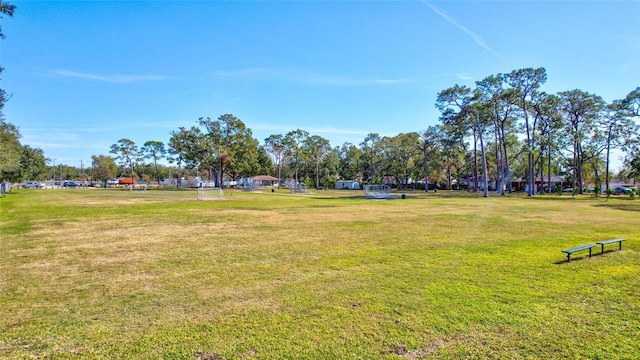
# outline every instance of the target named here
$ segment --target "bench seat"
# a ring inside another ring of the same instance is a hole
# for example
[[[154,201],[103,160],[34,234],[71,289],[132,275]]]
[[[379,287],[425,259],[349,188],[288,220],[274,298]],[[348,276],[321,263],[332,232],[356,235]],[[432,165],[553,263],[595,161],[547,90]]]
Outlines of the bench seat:
[[[622,241],[624,241],[627,239],[625,238],[613,238],[615,239],[611,239],[597,242],[596,244],[601,245],[601,253],[604,253],[604,245],[610,244],[613,243],[619,243],[619,250],[622,250]]]
[[[591,257],[592,253],[592,248],[596,246],[596,244],[584,244],[586,245],[582,245],[568,249],[563,250],[561,251],[567,254],[567,262],[570,262],[570,258],[571,254],[575,252],[584,250],[589,249],[589,257]]]

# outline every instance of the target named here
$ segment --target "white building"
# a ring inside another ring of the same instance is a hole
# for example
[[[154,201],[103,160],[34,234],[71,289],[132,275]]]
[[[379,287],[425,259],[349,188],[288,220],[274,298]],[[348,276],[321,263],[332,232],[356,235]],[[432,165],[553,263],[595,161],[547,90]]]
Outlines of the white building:
[[[359,183],[355,180],[337,180],[335,184],[335,188],[339,190],[359,190],[360,188]]]

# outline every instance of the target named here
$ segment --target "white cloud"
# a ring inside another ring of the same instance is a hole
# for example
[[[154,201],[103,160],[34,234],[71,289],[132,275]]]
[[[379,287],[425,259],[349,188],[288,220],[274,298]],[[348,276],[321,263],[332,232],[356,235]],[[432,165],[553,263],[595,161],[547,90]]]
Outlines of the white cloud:
[[[163,80],[167,78],[163,76],[151,75],[102,75],[92,74],[74,71],[64,70],[57,70],[52,72],[53,75],[76,78],[101,81],[103,82],[122,83],[127,83],[143,81],[152,81]]]

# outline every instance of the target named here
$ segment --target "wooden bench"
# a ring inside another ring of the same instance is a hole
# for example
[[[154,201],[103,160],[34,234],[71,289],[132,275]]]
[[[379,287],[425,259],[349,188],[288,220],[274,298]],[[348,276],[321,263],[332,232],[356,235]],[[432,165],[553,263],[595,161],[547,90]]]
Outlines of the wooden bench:
[[[592,248],[596,246],[596,244],[587,244],[583,245],[564,250],[561,251],[567,254],[567,262],[570,262],[570,258],[571,254],[575,252],[584,250],[589,249],[589,257],[591,257],[592,253]]]
[[[614,243],[619,243],[619,250],[622,250],[622,241],[624,241],[627,239],[623,238],[613,238],[615,239],[611,239],[597,242],[596,244],[601,245],[601,253],[604,253],[604,245]]]

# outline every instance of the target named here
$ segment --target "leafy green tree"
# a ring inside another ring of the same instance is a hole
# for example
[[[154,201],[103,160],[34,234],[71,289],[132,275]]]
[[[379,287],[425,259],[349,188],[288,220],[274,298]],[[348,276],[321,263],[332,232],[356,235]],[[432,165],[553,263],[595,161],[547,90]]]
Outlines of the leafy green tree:
[[[363,151],[358,147],[350,143],[344,143],[343,145],[334,149],[334,152],[338,158],[338,167],[337,171],[342,179],[352,179],[356,180],[360,177],[362,173]]]
[[[631,147],[625,158],[623,168],[621,172],[621,177],[628,179],[633,180],[634,184],[640,180],[640,144],[637,143]]]
[[[623,147],[626,151],[626,155],[624,161],[623,168],[621,172],[621,176],[627,179],[633,180],[635,185],[640,179],[640,135],[638,131],[638,117],[640,117],[640,86],[627,95],[623,101],[624,104],[629,112],[631,119],[635,121],[632,128],[628,129],[628,137]]]
[[[92,177],[94,180],[98,180],[102,182],[105,187],[107,180],[115,178],[117,174],[117,166],[113,158],[109,156],[103,155],[94,155],[91,157],[92,161]]]
[[[328,188],[332,185],[335,185],[335,180],[338,178],[339,174],[340,159],[338,153],[335,149],[330,149],[330,151],[326,153],[321,162],[320,167],[320,182]]]
[[[19,140],[21,136],[18,128],[0,118],[0,180],[16,181],[20,181],[20,161],[22,153],[22,147]]]
[[[280,181],[282,178],[282,167],[286,160],[286,146],[284,138],[282,134],[272,134],[264,140],[264,149],[271,157],[274,164],[276,168],[276,175],[279,179],[278,184],[278,188],[280,188]]]
[[[410,179],[418,176],[421,165],[421,154],[419,150],[419,134],[414,131],[409,133],[402,133],[392,137],[383,137],[380,142],[380,147],[382,155],[384,159],[383,174],[394,178],[399,187],[407,188]]]
[[[506,81],[514,90],[519,101],[518,102],[523,118],[526,137],[527,168],[528,190],[528,196],[532,196],[534,192],[535,178],[535,169],[534,152],[536,132],[536,121],[533,121],[529,118],[531,105],[540,95],[539,87],[545,83],[547,79],[546,70],[543,68],[534,69],[530,68],[514,70],[506,76]]]
[[[5,121],[3,112],[6,101],[8,97],[5,90],[0,88],[0,181],[8,180],[13,181],[18,181],[21,154],[20,141],[20,134],[17,128],[13,125]],[[5,15],[12,17],[16,8],[15,5],[0,0],[0,19]],[[0,26],[0,40],[5,37]],[[4,69],[0,65],[0,76]]]
[[[257,151],[257,166],[254,170],[254,174],[271,174],[274,166],[273,162],[267,151],[264,146],[258,146]]]
[[[610,155],[611,149],[620,148],[634,141],[634,133],[637,137],[638,129],[638,125],[633,121],[634,109],[635,108],[628,106],[634,102],[628,102],[624,100],[615,100],[610,104],[606,105],[605,110],[604,121],[600,130],[602,131],[605,143],[605,161],[606,165],[605,176],[605,190],[609,191]],[[640,96],[640,87],[634,91],[638,91]]]
[[[419,142],[418,149],[421,151],[423,159],[422,162],[423,172],[423,176],[425,180],[425,192],[428,192],[429,184],[429,160],[438,150],[440,143],[440,127],[434,126],[430,126],[425,130],[419,133]]]
[[[512,193],[511,181],[511,177],[509,144],[508,140],[516,131],[514,126],[518,112],[517,104],[518,100],[517,93],[514,89],[506,87],[506,76],[502,74],[489,76],[481,81],[476,82],[477,87],[476,91],[480,92],[482,101],[484,101],[489,108],[491,113],[489,116],[493,122],[494,143],[495,149],[496,177],[496,187],[497,191],[500,195],[504,195],[505,186],[509,193]]]
[[[22,146],[22,151],[20,163],[21,174],[21,178],[25,180],[29,179],[38,180],[42,180],[46,177],[47,169],[46,160],[42,149],[37,148],[33,148],[27,145]]]
[[[306,137],[303,142],[303,150],[306,158],[314,168],[315,188],[318,189],[320,184],[320,165],[324,158],[328,153],[332,151],[330,144],[328,140],[318,135],[311,135],[313,136]]]
[[[129,168],[131,178],[135,178],[135,174],[134,167],[137,162],[142,158],[142,154],[138,147],[132,140],[125,138],[119,140],[116,144],[111,145],[110,149],[110,153],[114,154],[124,168]]]
[[[79,179],[80,175],[80,173],[79,169],[73,166],[68,165],[64,164],[57,164],[55,167],[55,171],[56,177],[57,179],[70,180]]]
[[[247,128],[244,128],[241,134],[237,134],[234,140],[229,147],[230,149],[229,154],[231,161],[230,165],[227,170],[227,174],[234,180],[240,179],[240,178],[258,175],[263,173],[260,154],[261,147],[259,141],[253,137],[251,129]]]
[[[207,130],[203,134],[204,142],[202,148],[206,150],[205,157],[214,159],[213,165],[217,166],[219,183],[222,186],[225,172],[228,172],[233,179],[246,175],[251,175],[255,168],[258,162],[258,153],[257,148],[259,144],[252,136],[252,131],[241,120],[230,114],[224,114],[214,121],[209,118],[199,118],[199,124]]]
[[[160,172],[158,168],[158,161],[164,158],[166,154],[166,150],[164,142],[151,140],[144,143],[141,149],[142,154],[145,158],[153,160],[155,178],[157,179],[157,183],[160,184],[161,176]]]
[[[478,191],[478,175],[476,155],[476,145],[479,140],[482,160],[483,172],[483,180],[484,184],[483,188],[484,196],[488,197],[488,177],[486,161],[486,155],[484,147],[483,129],[485,125],[484,121],[481,121],[480,113],[487,114],[487,107],[478,101],[481,99],[481,92],[477,91],[472,92],[469,87],[456,85],[454,87],[443,90],[438,94],[436,102],[436,107],[443,112],[441,119],[445,125],[449,125],[446,128],[454,131],[463,139],[470,128],[472,131],[474,149],[473,153],[474,191]]]
[[[380,142],[382,139],[378,133],[369,133],[360,145],[361,149],[362,149],[363,181],[369,184],[373,184],[380,180],[380,169],[382,165],[381,163]]]
[[[579,194],[583,194],[583,167],[585,159],[585,146],[590,134],[594,129],[601,116],[601,112],[605,106],[604,100],[599,96],[576,89],[577,90],[566,91],[558,93],[560,99],[559,108],[563,116],[566,133],[569,137],[572,146],[571,153],[572,155],[571,164],[573,172],[573,187],[578,189]]]
[[[444,123],[441,127],[442,131],[440,132],[441,156],[442,166],[444,169],[446,183],[446,187],[449,191],[453,189],[453,183],[454,179],[459,185],[461,178],[461,170],[463,169],[465,161],[464,161],[466,150],[463,137],[461,135],[457,130],[457,128],[444,121]],[[446,116],[446,112],[441,116]]]
[[[547,191],[550,195],[553,190],[550,185],[551,181],[552,163],[553,153],[559,151],[558,143],[554,138],[554,136],[562,126],[562,118],[558,112],[559,98],[555,95],[547,94],[543,92],[539,97],[532,105],[533,112],[537,118],[538,124],[537,128],[539,133],[538,140],[540,160],[540,169],[541,178],[544,179],[544,156],[546,153],[547,183]],[[539,191],[544,192],[544,186]]]
[[[213,165],[214,160],[210,152],[206,146],[203,133],[198,127],[193,126],[189,129],[181,127],[176,131],[172,131],[169,143],[169,152],[170,156],[169,161],[172,163],[177,163],[179,167],[184,164],[187,169],[203,168],[210,169]]]
[[[304,159],[303,146],[309,134],[306,130],[297,129],[289,132],[285,135],[284,139],[284,143],[286,148],[286,152],[287,156],[291,159],[291,162],[294,167],[294,179],[297,185],[299,181],[299,170],[302,164]]]

